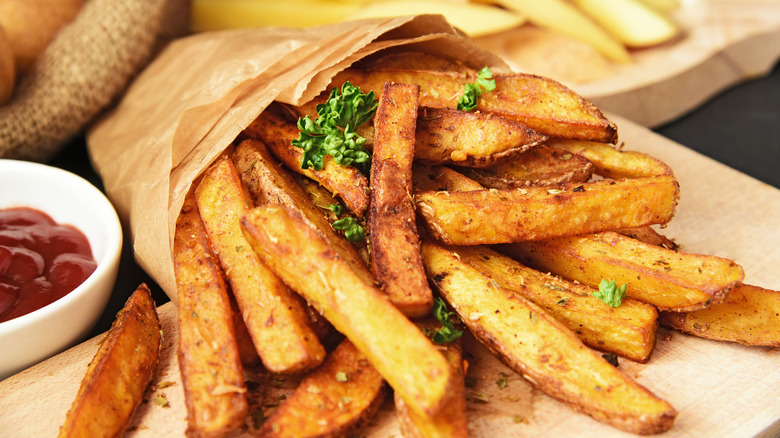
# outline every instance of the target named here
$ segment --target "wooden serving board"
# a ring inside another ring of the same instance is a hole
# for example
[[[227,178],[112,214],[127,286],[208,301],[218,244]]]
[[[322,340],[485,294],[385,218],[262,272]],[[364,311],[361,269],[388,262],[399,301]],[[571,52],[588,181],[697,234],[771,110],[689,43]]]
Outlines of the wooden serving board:
[[[660,328],[656,349],[647,365],[620,359],[620,369],[672,404],[679,412],[675,425],[664,437],[767,437],[780,435],[780,350],[775,348],[749,347],[700,339]],[[682,196],[675,218],[665,232],[689,251],[711,254],[736,259],[745,269],[747,283],[780,290],[780,191],[731,169],[620,117],[613,116],[626,143],[626,148],[651,153],[671,165],[680,181]],[[605,425],[577,412],[535,389],[521,377],[508,369],[470,337],[465,343],[470,363],[468,376],[477,380],[477,386],[469,389],[468,417],[471,436],[476,437],[574,437],[633,436]],[[0,435],[6,437],[55,436],[76,393],[82,377],[103,336],[99,336],[0,382]],[[134,437],[182,437],[186,426],[186,415],[176,356],[176,308],[169,302],[159,308],[165,339],[154,387],[148,391],[147,401],[140,408],[127,435]],[[401,437],[390,402],[385,403],[372,423],[361,434],[371,437]],[[496,384],[502,372],[506,374],[507,387],[502,389]],[[279,391],[294,388],[294,379],[288,379]],[[162,394],[169,406],[162,406],[152,401]],[[473,396],[479,392],[488,402],[476,402]],[[249,429],[237,431],[236,436],[249,436]]]
[[[680,0],[681,6],[672,17],[684,31],[683,35],[674,41],[646,49],[632,51],[635,63],[623,65],[611,63],[586,44],[528,25],[505,32],[475,39],[484,47],[503,57],[515,70],[543,75],[560,81],[591,101],[599,108],[622,115],[644,126],[655,127],[675,119],[695,108],[726,87],[748,79],[767,74],[780,58],[780,0]]]

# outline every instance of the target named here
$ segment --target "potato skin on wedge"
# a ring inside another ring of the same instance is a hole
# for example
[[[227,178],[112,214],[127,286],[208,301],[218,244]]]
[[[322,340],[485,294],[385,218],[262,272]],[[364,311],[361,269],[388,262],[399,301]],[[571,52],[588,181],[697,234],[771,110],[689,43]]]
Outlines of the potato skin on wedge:
[[[129,424],[136,409],[141,403],[146,388],[152,380],[159,356],[162,340],[161,327],[151,293],[145,284],[141,284],[126,302],[88,367],[75,400],[67,414],[65,422],[59,431],[59,438],[85,438],[121,436]]]
[[[673,407],[631,379],[581,342],[576,335],[542,309],[523,297],[496,286],[493,282],[460,260],[456,251],[425,240],[421,249],[428,274],[442,295],[455,310],[472,333],[489,349],[511,368],[522,375],[539,389],[600,421],[629,432],[640,434],[654,434],[670,430],[677,414]]]

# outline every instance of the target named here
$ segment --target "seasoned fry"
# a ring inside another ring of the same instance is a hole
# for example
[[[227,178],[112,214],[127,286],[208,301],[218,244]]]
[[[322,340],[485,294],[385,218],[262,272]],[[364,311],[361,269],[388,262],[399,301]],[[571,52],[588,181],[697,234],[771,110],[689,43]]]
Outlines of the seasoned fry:
[[[322,365],[304,378],[296,389],[264,423],[257,436],[267,438],[280,438],[284,437],[297,438],[346,436],[351,431],[372,417],[384,400],[386,391],[384,379],[349,340],[343,340],[334,351],[329,354]]]
[[[374,122],[376,135],[371,168],[371,202],[368,215],[369,237],[372,261],[371,266],[374,276],[389,299],[401,312],[410,317],[419,317],[430,314],[433,304],[433,298],[421,261],[414,207],[412,203],[412,164],[415,148],[415,125],[419,87],[410,85],[387,83],[384,88]]]
[[[552,137],[580,139],[613,143],[617,140],[617,128],[596,107],[561,84],[550,79],[528,74],[515,73],[511,74],[493,74],[497,90],[481,94],[477,110],[523,123],[533,130]],[[406,69],[372,69],[362,70],[353,68],[344,71],[333,78],[330,84],[341,84],[348,81],[367,92],[372,90],[379,95],[386,81],[421,85],[420,106],[455,109],[466,84],[476,81],[476,73],[430,71]],[[303,106],[316,106],[325,95]],[[304,113],[311,113],[311,109],[304,108]]]
[[[421,107],[417,120],[415,152],[414,159],[424,164],[456,164],[462,166],[482,168],[507,161],[544,142],[547,137],[518,122],[478,112],[469,112],[446,109]]]
[[[277,373],[295,373],[316,367],[324,359],[325,351],[309,324],[303,302],[262,263],[246,241],[239,226],[239,218],[252,207],[252,202],[232,162],[227,156],[220,159],[206,171],[196,191],[198,208],[212,245],[212,249],[219,258],[258,353],[267,369]]]
[[[415,194],[416,207],[426,226],[433,236],[445,243],[465,245],[506,243],[530,240],[540,240],[615,229],[635,227],[668,222],[673,216],[679,195],[679,185],[671,175],[647,178],[622,180],[607,180],[585,183],[565,183],[554,186],[519,189],[494,189],[464,192],[438,192],[426,191]]]
[[[249,137],[262,140],[271,152],[290,169],[317,181],[335,195],[341,198],[349,208],[357,215],[361,217],[365,214],[369,204],[368,181],[354,166],[345,167],[336,163],[331,155],[323,156],[324,163],[322,169],[316,170],[309,168],[302,170],[303,150],[292,145],[292,141],[298,138],[298,129],[294,123],[286,121],[278,112],[279,108],[272,108],[267,109],[244,130],[244,134]]]
[[[212,436],[221,436],[237,428],[247,416],[248,405],[243,377],[243,371],[233,323],[233,313],[223,272],[211,250],[207,234],[199,215],[193,189],[186,197],[177,220],[174,241],[174,271],[177,284],[178,332],[179,337],[178,356],[183,389],[187,408],[188,435],[205,437]]]
[[[549,185],[566,182],[585,182],[591,178],[593,171],[593,165],[584,157],[564,151],[542,145],[529,150],[510,161],[486,168],[478,169],[462,169],[466,175],[487,187],[506,189],[513,188],[520,188],[532,185]]]
[[[462,344],[462,340],[459,338],[454,341],[443,344],[436,344],[451,366],[456,381],[452,391],[451,401],[435,416],[424,416],[410,410],[399,396],[394,395],[394,401],[400,429],[405,438],[433,438],[437,437],[464,438],[468,436],[468,430],[466,406],[465,385]],[[423,330],[437,330],[442,326],[435,318],[425,318],[415,322]]]
[[[723,300],[731,289],[744,279],[743,269],[731,260],[710,256],[686,253],[646,244],[614,232],[605,232],[593,235],[559,238],[538,242],[525,242],[502,246],[500,251],[508,254],[529,266],[595,287],[604,279],[613,280],[619,284],[627,284],[626,292],[629,297],[651,304],[662,310],[685,311],[700,309]]]
[[[584,285],[563,280],[527,267],[508,257],[481,246],[458,247],[456,251],[463,263],[478,271],[481,275],[494,281],[496,286],[521,295],[536,304],[576,333],[585,344],[597,349],[610,352],[640,362],[647,362],[655,345],[657,324],[657,312],[653,306],[628,298],[617,308],[610,307],[592,295],[593,289]]]
[[[595,167],[595,173],[604,177],[613,179],[626,178],[637,178],[664,175],[673,175],[670,167],[656,158],[640,152],[619,150],[612,145],[596,142],[576,140],[552,139],[545,143],[551,147],[564,150],[582,156],[592,162]]]
[[[136,409],[141,403],[145,390],[153,378],[161,347],[162,335],[155,304],[146,285],[142,283],[126,302],[89,365],[74,401],[59,432],[59,438],[83,437],[87,438],[120,436],[129,424]]]
[[[521,374],[539,389],[600,421],[629,432],[643,434],[661,433],[672,427],[676,414],[674,408],[631,379],[587,347],[567,328],[533,303],[518,295],[494,285],[494,281],[483,276],[476,270],[460,260],[455,252],[425,240],[422,246],[423,258],[430,277],[442,295],[455,310],[474,335],[512,369]]]
[[[659,233],[651,227],[641,227],[639,228],[633,228],[617,230],[617,232],[625,236],[638,240],[647,244],[659,246],[663,247],[667,249],[676,251],[679,247],[674,241]]]
[[[780,292],[746,284],[741,284],[732,289],[723,302],[712,305],[704,309],[690,312],[661,312],[660,321],[662,325],[699,337],[716,340],[735,342],[740,344],[779,347],[780,341]]]
[[[447,167],[437,166],[429,166],[415,165],[413,168],[413,185],[415,192],[424,191],[459,191],[480,190],[484,188],[480,184],[456,171]]]
[[[389,302],[379,290],[363,282],[351,269],[303,219],[298,213],[283,206],[263,206],[251,210],[240,221],[251,247],[272,270],[304,297],[363,353],[412,410],[422,414],[434,415],[448,403],[454,378],[447,362],[420,330]]]
[[[466,66],[460,62],[447,60],[424,52],[410,51],[390,54],[381,56],[376,59],[365,59],[372,69],[389,69],[398,68],[422,70],[449,71],[456,71],[473,73],[475,70]]]

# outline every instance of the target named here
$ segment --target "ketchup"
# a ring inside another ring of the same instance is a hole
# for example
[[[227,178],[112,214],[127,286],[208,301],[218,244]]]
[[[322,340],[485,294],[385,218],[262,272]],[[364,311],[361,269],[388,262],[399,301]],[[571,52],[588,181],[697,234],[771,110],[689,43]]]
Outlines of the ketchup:
[[[58,224],[47,214],[31,208],[19,207],[17,208],[0,209],[0,322],[7,321],[34,311],[51,303],[71,292],[92,274],[97,266],[87,239],[82,232],[72,226]]]

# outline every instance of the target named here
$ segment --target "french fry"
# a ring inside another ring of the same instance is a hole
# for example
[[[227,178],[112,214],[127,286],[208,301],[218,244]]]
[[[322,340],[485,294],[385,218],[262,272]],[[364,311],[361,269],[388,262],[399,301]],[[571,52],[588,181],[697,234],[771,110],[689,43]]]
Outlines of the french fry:
[[[506,243],[530,240],[540,240],[617,229],[665,223],[672,219],[679,196],[679,184],[671,175],[647,178],[618,180],[604,180],[586,183],[564,183],[554,186],[519,189],[494,189],[464,192],[441,192],[423,191],[415,194],[417,210],[432,235],[447,244],[464,245]]]
[[[508,257],[481,246],[468,246],[455,249],[461,261],[485,277],[494,281],[497,287],[519,294],[536,304],[576,333],[585,344],[591,347],[616,354],[638,362],[646,362],[654,348],[658,323],[658,314],[653,306],[628,298],[617,308],[610,307],[592,295],[594,289],[584,285],[563,280],[527,267]]]
[[[325,351],[309,324],[303,301],[263,264],[251,248],[241,232],[238,218],[252,207],[252,201],[229,157],[222,157],[205,172],[196,192],[198,208],[212,245],[212,249],[217,256],[228,280],[256,349],[266,368],[270,371],[278,373],[295,373],[314,368],[324,360]]]
[[[377,58],[373,59],[369,57],[362,61],[360,65],[368,65],[368,68],[381,69],[408,69],[423,70],[446,71],[455,71],[474,74],[475,70],[458,61],[452,61],[423,52],[413,51],[387,54],[384,54]]]
[[[500,251],[510,255],[523,263],[543,271],[548,272],[595,287],[604,279],[613,280],[618,284],[627,284],[626,292],[629,297],[651,304],[662,310],[683,311],[697,310],[722,301],[733,287],[744,279],[743,269],[733,261],[712,256],[686,253],[646,244],[614,232],[605,232],[593,235],[559,238],[538,242],[525,242],[501,246]]]
[[[617,128],[592,104],[561,84],[550,79],[528,74],[493,74],[497,89],[482,94],[479,99],[477,110],[523,123],[533,130],[552,137],[569,138],[614,143],[617,139]],[[373,91],[379,95],[384,83],[389,81],[421,85],[420,106],[455,109],[465,85],[476,80],[476,73],[448,72],[405,69],[360,69],[352,68],[341,72],[332,79],[331,84],[341,84],[348,81],[365,92]],[[314,106],[327,96],[321,96],[304,106],[303,113],[310,114]]]
[[[501,163],[487,168],[473,169],[461,168],[466,175],[487,187],[504,189],[515,188],[520,188],[533,185],[549,185],[566,182],[585,182],[591,178],[593,171],[593,165],[584,157],[557,149],[541,145],[527,151],[517,156],[513,160]]]
[[[368,180],[356,168],[351,166],[347,167],[337,164],[331,155],[325,155],[322,169],[316,170],[309,168],[302,170],[303,150],[292,145],[292,141],[298,138],[299,131],[295,123],[286,121],[279,112],[279,107],[267,109],[244,130],[244,134],[249,137],[262,140],[277,159],[281,161],[291,170],[299,173],[317,181],[335,195],[341,198],[349,208],[357,215],[363,217],[368,207],[369,198],[368,191]]]
[[[496,286],[488,279],[458,258],[457,253],[425,240],[422,246],[423,258],[428,274],[442,295],[455,310],[472,333],[489,349],[511,368],[522,375],[539,389],[600,421],[629,432],[641,434],[661,433],[671,428],[677,413],[671,405],[631,379],[581,342],[576,335],[542,309],[521,296]]]
[[[464,370],[462,344],[462,337],[454,341],[436,345],[448,361],[454,374],[456,382],[452,390],[451,401],[440,412],[433,416],[424,416],[410,410],[398,395],[394,395],[394,401],[400,429],[405,438],[434,438],[438,437],[463,438],[468,437]],[[437,330],[442,326],[435,318],[423,318],[415,322],[423,330]]]
[[[422,191],[458,191],[481,190],[484,188],[482,185],[458,172],[447,167],[439,166],[429,166],[415,165],[413,168],[413,185],[415,192]]]
[[[617,232],[623,235],[651,245],[661,246],[667,249],[676,251],[679,247],[673,240],[666,237],[656,231],[651,227],[642,227],[638,228],[632,228],[617,230]]]
[[[702,338],[733,342],[747,345],[780,347],[780,292],[746,284],[741,284],[732,289],[723,302],[712,305],[704,309],[688,312],[660,312],[660,321],[662,325]]]
[[[380,100],[374,122],[376,134],[371,167],[371,202],[368,214],[369,239],[371,250],[371,269],[382,290],[400,311],[410,317],[419,317],[430,314],[433,306],[433,298],[421,260],[414,207],[412,203],[412,165],[415,148],[415,125],[419,87],[405,84],[386,83]]]
[[[664,175],[672,175],[673,173],[670,167],[656,158],[640,152],[622,150],[608,144],[603,143],[577,140],[551,139],[546,144],[551,147],[564,150],[582,156],[590,161],[595,167],[595,173],[606,178],[618,179],[623,178],[637,178]]]
[[[384,400],[386,392],[385,381],[369,362],[352,344],[349,340],[343,340],[335,350],[328,355],[322,365],[305,377],[296,389],[263,424],[257,435],[266,438],[298,438],[344,436],[372,417]]]
[[[185,198],[181,211],[177,219],[174,240],[174,271],[177,285],[178,333],[178,357],[183,388],[187,410],[188,434],[192,436],[222,436],[240,426],[247,416],[248,408],[241,361],[233,323],[233,313],[223,273],[216,258],[211,251],[207,234],[199,215],[193,189]]]
[[[83,437],[87,438],[120,436],[128,426],[137,407],[141,404],[144,392],[154,376],[162,341],[162,332],[155,305],[148,287],[142,283],[126,302],[89,365],[82,380],[76,397],[59,432],[59,438]]]
[[[411,409],[423,415],[434,415],[448,403],[454,379],[448,363],[420,330],[386,299],[380,290],[363,282],[337,254],[304,220],[298,213],[283,206],[265,206],[252,209],[240,221],[250,245],[264,262],[282,279],[305,298],[362,352]]]

